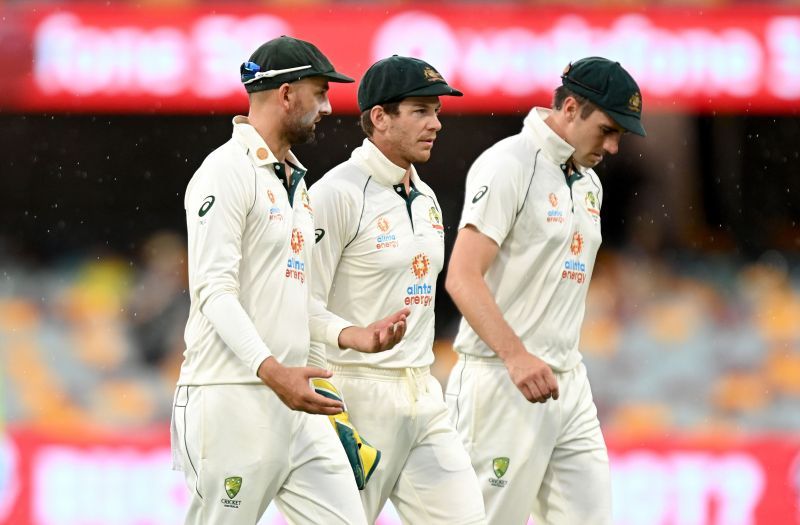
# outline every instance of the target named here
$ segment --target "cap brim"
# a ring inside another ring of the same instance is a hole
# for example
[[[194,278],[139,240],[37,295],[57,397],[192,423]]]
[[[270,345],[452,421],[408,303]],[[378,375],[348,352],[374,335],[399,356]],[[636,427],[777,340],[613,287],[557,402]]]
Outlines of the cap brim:
[[[444,83],[435,83],[403,94],[402,98],[421,96],[463,96],[463,93]]]
[[[627,131],[646,138],[646,133],[639,118],[629,115],[603,109],[616,123]]]
[[[327,79],[331,82],[348,83],[352,83],[356,81],[354,79],[342,74],[335,71],[325,73],[318,73],[308,76],[321,76]]]

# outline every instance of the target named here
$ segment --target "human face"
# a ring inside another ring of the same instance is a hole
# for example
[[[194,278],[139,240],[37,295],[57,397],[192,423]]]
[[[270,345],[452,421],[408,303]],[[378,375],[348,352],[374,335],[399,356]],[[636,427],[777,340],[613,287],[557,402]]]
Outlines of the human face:
[[[582,118],[578,108],[575,116],[566,128],[566,141],[575,148],[572,158],[578,164],[587,168],[592,168],[602,161],[605,154],[617,154],[621,137],[626,131],[615,122],[603,111],[597,108],[586,119]]]
[[[400,102],[398,114],[388,116],[388,125],[384,135],[386,147],[385,155],[393,162],[399,166],[407,168],[413,163],[423,163],[429,160],[437,132],[443,127],[438,118],[441,104],[437,95],[427,97],[409,97]]]
[[[331,113],[331,107],[328,97],[328,81],[323,77],[308,77],[290,84],[294,96],[291,103],[286,128],[286,134],[288,142],[293,145],[313,142],[315,138],[315,127],[322,117]]]

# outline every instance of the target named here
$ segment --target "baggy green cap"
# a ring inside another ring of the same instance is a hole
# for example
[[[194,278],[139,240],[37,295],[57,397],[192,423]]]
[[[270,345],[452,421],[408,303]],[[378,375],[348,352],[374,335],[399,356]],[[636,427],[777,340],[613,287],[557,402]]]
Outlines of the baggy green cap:
[[[640,90],[634,79],[619,63],[600,57],[588,57],[569,64],[564,70],[562,76],[562,84],[578,95],[583,96],[595,104],[605,112],[619,125],[626,130],[641,136],[647,136],[641,123],[642,99]]]
[[[371,108],[375,105],[399,101],[408,97],[421,96],[439,96],[443,95],[462,96],[463,93],[449,86],[436,69],[425,61],[416,58],[394,55],[374,63],[365,73],[359,85],[357,98],[359,107],[362,112]]]
[[[311,43],[284,35],[266,42],[253,52],[248,61],[240,66],[241,80],[248,93],[276,88],[285,83],[290,83],[307,77],[316,76],[326,77],[330,82],[354,83],[354,79],[336,72],[332,64],[322,52]]]

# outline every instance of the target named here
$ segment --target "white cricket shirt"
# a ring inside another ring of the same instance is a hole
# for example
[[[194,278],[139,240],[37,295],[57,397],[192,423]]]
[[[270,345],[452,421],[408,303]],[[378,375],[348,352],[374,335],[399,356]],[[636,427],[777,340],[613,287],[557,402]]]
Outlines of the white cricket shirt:
[[[597,251],[601,243],[600,210],[603,196],[601,183],[593,170],[580,168],[569,184],[562,168],[575,150],[554,132],[543,120],[550,114],[548,109],[534,108],[525,119],[522,131],[495,144],[478,157],[467,175],[465,201],[459,229],[471,224],[498,244],[500,251],[484,277],[505,319],[520,338],[529,352],[542,359],[557,371],[567,371],[580,362],[579,339],[585,308],[585,301]],[[454,348],[461,353],[487,357],[496,356],[462,317]]]
[[[433,363],[434,309],[437,277],[444,264],[444,231],[439,204],[432,190],[420,180],[412,165],[410,195],[406,196],[402,183],[405,170],[388,160],[371,141],[365,139],[362,145],[354,150],[349,160],[332,169],[309,189],[314,203],[317,240],[313,255],[312,292],[332,312],[362,327],[407,306],[411,310],[404,339],[391,350],[376,354],[366,354],[327,345],[327,360],[337,364],[353,364],[389,368],[422,367]]]
[[[184,201],[187,219],[189,283],[191,303],[185,334],[186,347],[178,385],[241,383],[261,383],[256,374],[259,363],[271,355],[286,366],[306,365],[311,334],[335,345],[340,330],[350,324],[328,314],[316,305],[309,305],[308,274],[314,240],[313,214],[303,177],[306,170],[290,151],[286,160],[292,171],[290,186],[285,186],[284,165],[280,163],[245,117],[236,116],[232,138],[208,156],[189,182]],[[202,312],[204,305],[222,294],[235,295],[266,346],[259,352],[228,347]],[[310,327],[310,307],[314,314]]]

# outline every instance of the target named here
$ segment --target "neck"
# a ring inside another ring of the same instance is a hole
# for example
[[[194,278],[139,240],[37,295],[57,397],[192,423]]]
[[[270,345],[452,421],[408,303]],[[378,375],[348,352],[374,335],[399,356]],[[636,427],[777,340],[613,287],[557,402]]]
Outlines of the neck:
[[[553,131],[557,135],[566,142],[571,145],[567,137],[567,119],[562,111],[553,109],[550,114],[546,117],[544,121]],[[572,155],[566,162],[568,170],[564,175],[568,175],[574,171],[577,171],[577,166],[578,164]]]
[[[401,156],[396,154],[386,143],[380,140],[381,139],[374,136],[369,139],[375,146],[392,164],[405,169],[405,172],[400,182],[405,187],[407,194],[410,190],[410,179],[412,170],[412,166],[411,162]]]
[[[411,165],[410,161],[395,153],[391,147],[379,137],[375,134],[370,139],[371,141],[382,154],[391,162],[397,166],[406,169],[406,173],[404,177],[404,181],[407,181],[410,175]]]
[[[285,162],[286,157],[291,147],[280,124],[281,120],[277,115],[270,115],[267,111],[261,110],[256,110],[252,105],[248,116],[248,120],[250,124],[258,133],[264,141],[274,156],[281,162]]]
[[[291,146],[279,130],[271,129],[267,129],[263,131],[257,128],[256,129],[264,140],[270,150],[280,162],[284,163]]]
[[[410,183],[411,169],[411,165],[409,164],[408,168],[407,168],[401,181],[405,188],[407,194],[408,193],[410,192]]]
[[[559,111],[554,109],[550,113],[544,120],[545,124],[549,127],[561,138],[566,141],[566,137],[565,124],[563,121],[563,114]]]

